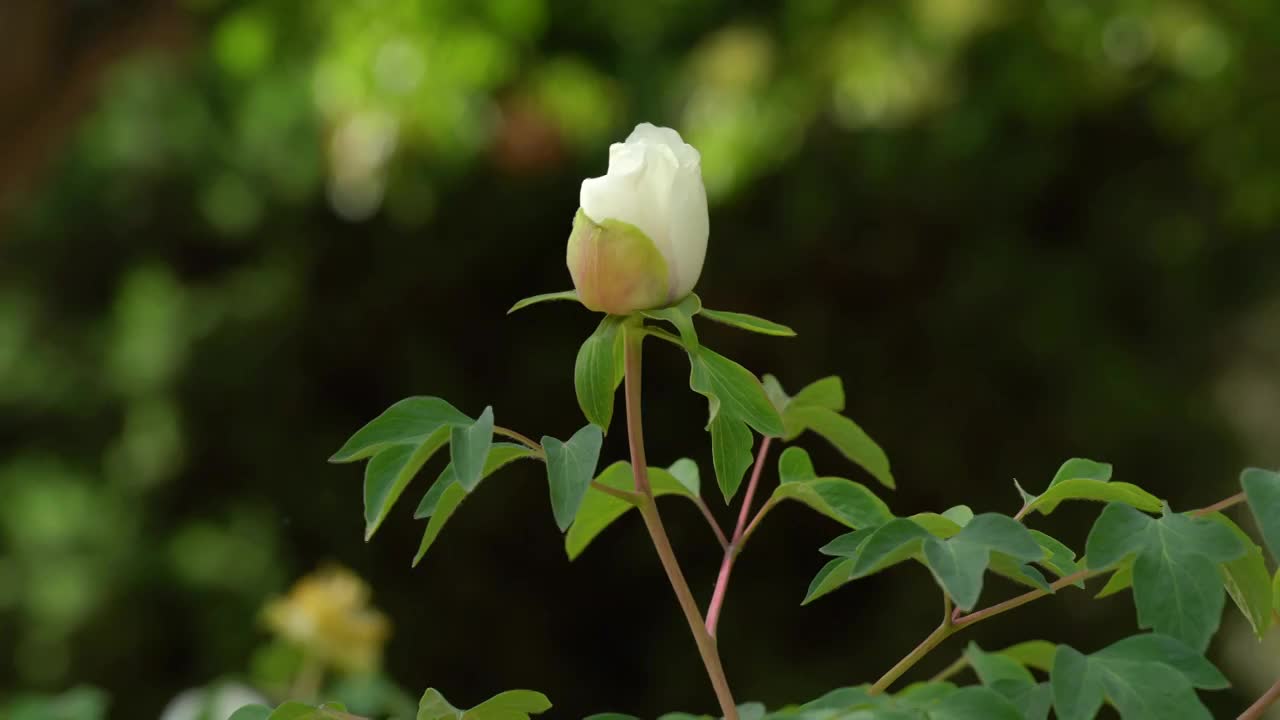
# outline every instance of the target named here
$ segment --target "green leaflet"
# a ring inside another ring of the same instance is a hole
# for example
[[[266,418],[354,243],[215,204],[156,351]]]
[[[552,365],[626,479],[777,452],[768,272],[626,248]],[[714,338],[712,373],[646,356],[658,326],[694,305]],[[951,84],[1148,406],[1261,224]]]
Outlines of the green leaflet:
[[[530,716],[544,713],[552,707],[551,703],[542,693],[526,690],[514,690],[501,693],[470,709],[461,710],[451,705],[440,692],[434,689],[427,689],[421,699],[416,720],[529,720]]]
[[[574,381],[577,400],[588,422],[597,425],[606,433],[613,415],[615,394],[624,377],[625,332],[623,326],[625,319],[617,316],[605,316],[595,331],[582,344],[575,362]]]
[[[578,294],[576,290],[545,293],[532,296],[517,301],[506,313],[510,314],[535,304],[552,301],[569,301],[580,302]]]
[[[1254,468],[1243,470],[1240,480],[1251,511],[1262,532],[1264,540],[1273,558],[1280,558],[1280,473]]]
[[[976,515],[960,532],[948,539],[930,537],[922,544],[926,563],[940,584],[961,609],[970,610],[976,605],[983,585],[983,577],[990,563],[992,552],[998,552],[1025,563],[1042,559],[1046,553],[1025,527],[1011,518],[993,513]]]
[[[414,514],[415,519],[430,518],[412,564],[416,567],[421,561],[453,514],[469,494],[457,481],[452,464],[449,464],[421,500]],[[481,472],[481,481],[505,465],[517,460],[536,457],[536,453],[525,446],[511,443],[493,443],[490,448]]]
[[[592,487],[587,493],[565,537],[565,550],[570,560],[575,560],[599,534],[634,507],[631,503]],[[648,474],[651,489],[655,496],[680,495],[696,502],[699,497],[671,471],[650,467]],[[619,461],[606,468],[595,480],[599,484],[621,490],[634,490],[634,482],[630,463]],[[687,472],[687,460],[682,460],[672,466],[672,470]]]
[[[1229,528],[1246,549],[1243,555],[1221,565],[1221,572],[1227,593],[1247,620],[1257,636],[1261,639],[1273,625],[1273,597],[1272,580],[1261,548],[1237,525],[1222,513],[1212,513],[1208,518]]]
[[[895,482],[888,459],[883,450],[853,421],[840,413],[844,410],[845,396],[842,384],[838,377],[827,377],[810,384],[793,397],[787,395],[775,377],[768,374],[765,378],[765,387],[768,397],[782,415],[784,440],[791,441],[807,430],[814,432],[829,442],[847,458],[860,466],[887,487],[894,488]]]
[[[800,502],[820,513],[854,529],[881,525],[894,517],[886,504],[866,487],[858,483],[842,478],[816,476],[809,456],[803,449],[792,447],[782,453],[779,459],[779,475],[781,482],[766,503],[773,505],[788,499]]]
[[[784,325],[748,314],[735,312],[719,311],[704,308],[699,312],[700,316],[712,321],[752,332],[768,335],[786,337],[792,337],[797,334],[790,328]]]
[[[545,450],[552,508],[555,521],[562,532],[566,530],[577,513],[596,470],[603,439],[602,431],[598,426],[589,424],[581,429],[565,443],[545,435],[542,440],[542,445]]]
[[[1086,720],[1094,717],[1105,700],[1114,705],[1124,720],[1208,720],[1212,717],[1196,695],[1194,688],[1218,689],[1226,686],[1226,681],[1216,669],[1192,649],[1172,638],[1159,635],[1141,635],[1122,640],[1088,657],[1065,645],[1057,647],[1050,679],[1054,698],[1054,709],[1061,720]]]
[[[451,463],[457,481],[467,492],[471,492],[481,480],[485,462],[492,444],[494,422],[492,407],[486,407],[479,418],[472,424],[465,426],[455,426],[451,427],[450,446]]]
[[[1158,520],[1126,505],[1112,503],[1105,508],[1091,530],[1087,541],[1086,562],[1091,570],[1107,569],[1136,553],[1132,575],[1135,602],[1140,626],[1174,637],[1196,649],[1203,649],[1218,627],[1225,599],[1222,578],[1217,565],[1239,558],[1246,548],[1229,528],[1215,521],[1167,512]]]
[[[1163,501],[1135,485],[1119,482],[1110,482],[1112,465],[1081,458],[1073,458],[1066,461],[1057,472],[1044,492],[1038,496],[1029,495],[1019,486],[1025,505],[1023,513],[1037,511],[1045,515],[1052,513],[1063,501],[1082,500],[1100,502],[1121,502],[1151,512],[1160,511]]]

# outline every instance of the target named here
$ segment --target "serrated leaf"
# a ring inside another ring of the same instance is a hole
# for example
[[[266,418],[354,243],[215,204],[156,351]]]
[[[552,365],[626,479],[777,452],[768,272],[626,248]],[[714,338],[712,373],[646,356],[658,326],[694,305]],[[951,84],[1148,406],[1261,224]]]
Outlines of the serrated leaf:
[[[989,565],[992,552],[998,552],[1023,563],[1043,559],[1045,552],[1026,528],[1012,518],[992,513],[986,513],[974,517],[959,533],[947,540],[931,537],[923,543],[925,562],[940,584],[961,609],[970,610],[976,605],[983,585],[983,576]],[[1028,578],[1036,585],[1044,584],[1043,577],[1027,574]]]
[[[1132,574],[1134,596],[1140,626],[1171,636],[1197,649],[1203,649],[1217,628],[1225,600],[1223,585],[1217,565],[1235,559],[1244,553],[1245,547],[1226,527],[1214,521],[1167,512],[1159,521],[1125,505],[1111,504],[1106,507],[1091,531],[1087,543],[1087,563],[1091,569],[1105,569],[1136,553]]]
[[[507,312],[508,315],[535,304],[552,301],[569,301],[580,302],[578,294],[576,290],[569,290],[564,291],[545,293],[532,296],[517,301]]]
[[[1240,480],[1251,511],[1262,533],[1265,543],[1273,558],[1280,558],[1280,473],[1273,472],[1257,468],[1249,468],[1242,472]]]
[[[735,312],[720,311],[703,308],[700,312],[700,316],[712,321],[752,332],[768,335],[786,337],[793,337],[796,333],[790,328],[784,325],[748,314]]]
[[[821,436],[833,445],[842,455],[860,466],[888,488],[896,487],[887,456],[882,449],[852,420],[828,408],[815,405],[798,405],[793,401],[787,408],[787,414],[796,424]]]
[[[1211,716],[1199,699],[1184,672],[1158,659],[1134,660],[1131,655],[1133,647],[1116,650],[1114,646],[1088,657],[1067,646],[1058,646],[1051,678],[1055,710],[1060,720],[1086,720],[1095,716],[1105,700],[1111,702],[1119,712],[1122,720],[1211,720]]]
[[[328,461],[335,463],[346,463],[370,457],[379,451],[392,445],[419,445],[443,426],[472,424],[471,419],[440,398],[425,396],[415,396],[399,401],[357,431]]]
[[[478,419],[468,426],[455,426],[451,427],[450,446],[451,463],[457,481],[467,492],[471,492],[480,481],[493,439],[494,420],[492,407],[486,407]]]
[[[537,457],[535,451],[521,444],[498,442],[491,445],[482,472],[481,479],[487,478],[499,469],[517,460]],[[451,463],[443,471],[422,499],[414,514],[414,519],[425,519],[433,514],[441,496],[446,488],[457,480]]]
[[[1158,512],[1163,504],[1161,500],[1136,485],[1120,482],[1110,482],[1087,478],[1074,478],[1057,482],[1030,503],[1030,510],[1035,510],[1045,515],[1052,513],[1061,502],[1072,500],[1082,500],[1100,502],[1118,502],[1151,512]]]
[[[1048,486],[1051,488],[1064,481],[1074,479],[1090,479],[1108,483],[1112,475],[1112,464],[1100,462],[1082,458],[1072,458],[1063,463]]]
[[[451,705],[438,690],[428,688],[420,701],[416,720],[529,720],[530,716],[546,712],[552,706],[549,700],[541,693],[525,690],[514,690],[501,693],[468,710],[460,710]]]
[[[602,431],[598,426],[589,424],[578,431],[566,443],[544,435],[542,442],[546,455],[552,509],[558,527],[563,532],[569,527],[581,504],[596,470],[603,439]]]
[[[584,341],[575,360],[574,383],[578,402],[587,420],[591,423],[599,426],[607,433],[614,410],[616,390],[623,380],[625,343],[623,328],[625,318],[609,315],[604,318],[592,335]]]
[[[570,560],[576,559],[596,537],[615,521],[634,507],[631,503],[592,487],[587,493],[565,537],[565,550]],[[697,497],[688,487],[672,474],[657,468],[649,468],[648,478],[654,496],[680,495],[696,501]],[[630,463],[619,461],[606,468],[596,479],[596,483],[620,490],[633,490],[634,482]]]
[[[364,504],[366,527],[365,537],[366,541],[372,538],[412,479],[431,457],[448,442],[452,427],[442,426],[416,444],[396,444],[384,446],[366,464],[364,475]]]
[[[1224,584],[1228,594],[1247,620],[1259,639],[1263,638],[1274,623],[1272,578],[1268,570],[1262,549],[1237,525],[1222,513],[1212,513],[1208,518],[1228,528],[1246,548],[1245,554],[1221,565]]]

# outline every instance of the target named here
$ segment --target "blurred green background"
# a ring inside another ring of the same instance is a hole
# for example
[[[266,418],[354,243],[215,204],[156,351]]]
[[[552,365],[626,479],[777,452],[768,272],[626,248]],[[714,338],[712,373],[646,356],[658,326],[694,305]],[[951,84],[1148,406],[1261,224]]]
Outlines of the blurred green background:
[[[265,635],[257,618],[264,600],[325,561],[342,562],[366,578],[395,626],[385,669],[409,690],[437,686],[462,705],[514,686],[546,691],[562,718],[611,709],[641,713],[715,707],[692,643],[636,517],[618,525],[572,565],[565,560],[538,466],[509,468],[464,507],[420,569],[408,569],[422,526],[401,506],[372,544],[362,543],[360,471],[323,462],[362,423],[407,394],[439,394],[472,415],[491,402],[502,425],[565,438],[582,423],[572,389],[572,361],[594,318],[565,304],[504,316],[513,299],[570,286],[562,255],[582,178],[604,174],[608,146],[641,120],[674,126],[702,152],[713,231],[700,293],[710,306],[759,314],[796,327],[800,337],[781,341],[708,326],[703,341],[793,389],[832,372],[845,378],[850,412],[888,451],[901,488],[886,499],[901,515],[966,502],[981,510],[1016,511],[1015,478],[1035,491],[1073,454],[1115,463],[1117,479],[1142,484],[1184,510],[1225,497],[1243,465],[1280,465],[1280,6],[1271,0],[915,0],[903,1],[269,0],[162,2],[7,0],[0,7],[0,695],[94,685],[110,693],[113,718],[152,718],[179,690],[245,671]],[[823,544],[841,529],[792,506],[771,514],[739,563],[721,626],[722,653],[737,696],[777,705],[876,677],[934,626],[938,603],[926,571],[906,566],[799,609]],[[922,663],[925,678],[972,640],[989,647],[1037,636],[1095,650],[1136,626],[1128,594],[1093,603],[1070,591],[978,628]],[[650,459],[661,465],[691,455],[710,473],[703,400],[688,391],[685,360],[655,344],[647,368]],[[1259,646],[1231,607],[1213,652],[1237,686],[1212,698],[1216,713],[1235,714],[1280,672],[1280,648]],[[673,502],[666,517],[687,572],[705,603],[721,556],[694,510]],[[1096,507],[1068,507],[1041,525],[1080,547]],[[809,443],[820,472],[867,479],[822,443]],[[622,437],[609,437],[608,460],[624,455]]]

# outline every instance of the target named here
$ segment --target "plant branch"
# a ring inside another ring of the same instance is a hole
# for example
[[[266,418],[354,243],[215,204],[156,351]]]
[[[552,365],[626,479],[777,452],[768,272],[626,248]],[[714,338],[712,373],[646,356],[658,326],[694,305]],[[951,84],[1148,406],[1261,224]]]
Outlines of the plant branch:
[[[1238,716],[1237,720],[1259,720],[1264,717],[1266,710],[1280,699],[1280,679],[1274,684],[1260,698],[1243,713]]]
[[[872,693],[883,691],[948,636],[965,628],[1054,593],[1063,588],[1107,572],[1107,570],[1095,570],[1084,569],[1051,583],[1049,591],[1037,589],[974,612],[964,614],[957,610],[953,615],[948,601],[948,617],[938,629],[872,686]],[[1247,500],[1242,492],[1210,505],[1188,513],[1193,516],[1200,517],[1229,508]],[[1280,698],[1280,682],[1268,692],[1270,699],[1266,695],[1257,702],[1267,701],[1265,705],[1254,704],[1259,714],[1251,715],[1253,707],[1237,720],[1247,720],[1260,717],[1263,710]],[[766,504],[761,513],[768,508]],[[948,668],[943,675],[952,669]]]
[[[949,596],[944,594],[944,610],[942,623],[914,649],[904,657],[871,686],[868,692],[872,695],[883,693],[894,682],[930,652],[957,630],[952,621],[952,602]]]
[[[772,441],[771,437],[764,437],[754,462],[751,474],[732,539],[725,548],[720,570],[707,613],[706,624],[707,632],[714,638],[735,560],[743,545],[752,503]]]
[[[645,331],[634,332],[637,328],[626,328],[625,333],[625,398],[628,438],[636,492],[642,496],[639,509],[662,565],[687,621],[721,708],[725,720],[738,720],[738,713],[724,673],[716,642],[706,630],[695,600],[676,558],[655,503],[649,482],[643,440],[641,404],[641,346]]]
[[[622,500],[630,504],[638,506],[645,500],[644,496],[634,492],[614,488],[592,479],[591,486],[594,489]]]

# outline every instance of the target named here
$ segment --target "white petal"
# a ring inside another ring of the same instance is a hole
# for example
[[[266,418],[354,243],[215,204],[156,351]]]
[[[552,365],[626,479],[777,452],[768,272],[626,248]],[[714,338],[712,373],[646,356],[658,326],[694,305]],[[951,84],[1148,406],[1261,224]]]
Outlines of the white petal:
[[[700,155],[696,149],[685,143],[677,131],[671,128],[655,126],[649,123],[640,123],[626,139],[627,144],[639,142],[666,146],[671,149],[681,166],[700,164]]]
[[[673,272],[670,287],[673,300],[683,297],[693,290],[700,276],[705,259],[709,234],[709,220],[706,195],[699,166],[681,168],[672,185],[669,203],[671,248],[673,253],[668,259],[668,263]]]

